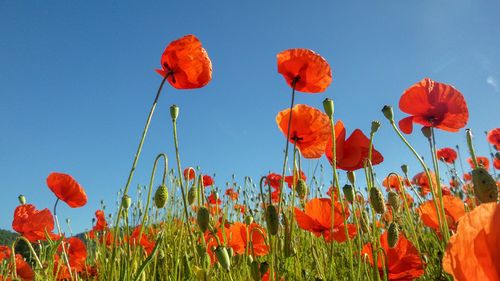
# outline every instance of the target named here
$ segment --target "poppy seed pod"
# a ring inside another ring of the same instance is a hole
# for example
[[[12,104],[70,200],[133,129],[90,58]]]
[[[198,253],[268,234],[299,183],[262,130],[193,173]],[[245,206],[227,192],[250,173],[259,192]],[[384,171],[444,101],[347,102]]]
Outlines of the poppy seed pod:
[[[353,171],[348,171],[347,173],[347,177],[349,181],[352,184],[350,185],[355,185],[356,179],[355,172]]]
[[[126,210],[128,210],[130,207],[132,203],[132,200],[130,196],[126,195],[125,194],[122,198],[122,203],[121,201],[122,207]]]
[[[498,188],[495,181],[491,175],[483,168],[477,168],[471,171],[472,176],[472,180],[475,194],[478,199],[483,203],[493,202],[497,202],[498,198]]]
[[[302,199],[304,199],[306,197],[308,189],[306,182],[302,179],[299,179],[297,183],[296,189],[298,197]]]
[[[200,207],[197,213],[197,223],[201,231],[204,233],[208,228],[210,218],[210,214],[208,209],[205,207]]]
[[[353,186],[347,184],[343,186],[343,192],[348,202],[352,203],[354,200],[355,193],[354,192]]]
[[[380,122],[375,120],[376,121],[372,121],[371,126],[371,134],[373,134],[377,132],[381,125]]]
[[[383,214],[386,210],[385,201],[381,191],[377,188],[373,187],[371,188],[370,189],[370,202],[372,206],[376,213],[381,214]]]
[[[176,120],[179,114],[179,107],[175,104],[170,107],[170,114],[173,121],[177,121]]]
[[[399,238],[399,227],[396,222],[391,222],[389,226],[387,231],[388,233],[387,237],[388,241],[389,248],[393,248],[397,245]]]
[[[167,185],[161,184],[157,189],[154,196],[154,200],[155,204],[158,209],[164,208],[167,202],[168,198],[168,190],[166,186]]]
[[[327,98],[323,101],[323,105],[325,112],[328,117],[332,118],[334,113],[334,103],[332,99]]]
[[[391,190],[391,191],[388,192],[388,200],[389,204],[392,208],[394,212],[398,212],[401,206],[401,204],[399,196],[397,193]]]
[[[401,169],[404,174],[407,175],[409,171],[409,169],[408,165],[404,164],[402,166],[401,164]]]
[[[279,225],[279,216],[276,207],[273,205],[269,205],[266,210],[266,223],[267,221],[268,230],[271,235],[275,235],[278,233]]]
[[[215,250],[214,252],[221,267],[227,271],[229,271],[230,267],[230,260],[228,252],[226,248],[222,246],[218,246]]]
[[[431,127],[425,126],[423,127],[422,127],[421,131],[424,136],[428,139],[430,139],[432,136],[432,132]]]
[[[249,215],[248,214],[245,218],[245,224],[248,225],[252,224],[254,220],[253,216]]]
[[[26,204],[26,200],[25,196],[21,194],[21,195],[18,196],[19,203],[22,205]]]
[[[188,191],[188,204],[191,205],[193,204],[197,196],[197,189],[195,185],[192,185]]]
[[[393,120],[394,122],[394,118],[392,106],[388,105],[386,105],[382,108],[382,112],[387,119],[392,122]]]

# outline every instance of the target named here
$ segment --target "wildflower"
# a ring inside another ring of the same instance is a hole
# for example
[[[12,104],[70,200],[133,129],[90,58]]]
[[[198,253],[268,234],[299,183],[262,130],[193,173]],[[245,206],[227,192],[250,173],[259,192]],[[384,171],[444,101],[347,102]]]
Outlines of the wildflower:
[[[87,202],[87,196],[84,190],[81,186],[72,176],[67,174],[53,172],[48,176],[46,181],[47,185],[56,196],[59,199],[65,202],[72,208],[76,208],[84,206]]]
[[[394,189],[399,192],[401,188],[405,186],[407,187],[411,186],[411,184],[409,180],[398,175],[392,175],[387,177],[383,180],[382,184],[388,191],[390,188]]]
[[[277,55],[278,62],[278,72],[283,75],[288,84],[299,92],[316,93],[325,91],[332,81],[332,76],[330,67],[327,61],[317,53],[307,49],[290,49],[282,52]]]
[[[195,172],[194,168],[190,167],[186,168],[185,168],[183,172],[184,178],[187,180],[193,180],[195,177]]]
[[[271,186],[272,188],[276,188],[275,189],[280,187],[281,177],[281,175],[275,173],[271,173],[266,176],[266,184]]]
[[[489,164],[490,166],[489,160],[487,157],[481,156],[477,156],[476,159],[478,166],[482,167],[487,170],[489,170]],[[472,159],[472,158],[469,157],[467,160],[471,167],[471,169],[475,169],[476,168]]]
[[[447,147],[444,148],[436,150],[437,158],[440,160],[444,162],[449,164],[453,164],[457,158],[457,154],[455,150],[451,148]]]
[[[464,203],[459,198],[449,195],[442,195],[444,211],[446,219],[448,226],[451,230],[456,230],[457,223],[461,217],[465,215],[465,210]],[[417,211],[425,225],[433,229],[437,232],[440,232],[440,229],[438,221],[438,216],[433,200],[429,200],[421,205],[417,210]],[[440,205],[439,199],[436,203],[439,209]]]
[[[73,273],[78,273],[82,272],[86,269],[85,265],[85,261],[87,257],[87,250],[85,245],[79,238],[73,237],[68,239],[64,239],[63,243],[68,257],[69,264]],[[69,270],[66,263],[61,260],[60,256],[62,255],[63,249],[62,245],[60,245],[54,258],[54,272],[57,272],[57,280],[69,280],[71,277]]]
[[[208,84],[212,77],[212,65],[209,57],[206,51],[202,46],[201,42],[193,35],[186,35],[186,36],[171,42],[166,48],[161,58],[161,62],[162,70],[158,69],[155,71],[164,77],[168,75],[167,81],[175,88],[180,89],[189,89],[200,88]]]
[[[237,191],[236,191],[232,188],[230,188],[226,190],[225,195],[227,195],[230,199],[234,201],[237,200],[239,195]]]
[[[500,128],[496,128],[491,130],[487,133],[487,139],[490,144],[494,146],[496,150],[500,150]]]
[[[212,177],[208,175],[203,175],[202,180],[203,186],[205,187],[210,186],[214,184],[214,181]]]
[[[404,133],[409,134],[413,131],[413,123],[417,123],[423,126],[432,127],[451,132],[456,132],[467,124],[468,118],[468,110],[467,105],[463,96],[459,91],[452,86],[442,83],[436,82],[428,78],[426,78],[421,81],[408,88],[403,94],[399,102],[399,106],[402,111],[411,115],[399,121],[399,126]]]
[[[34,272],[30,266],[24,259],[20,254],[16,254],[14,258],[15,261],[16,273],[21,279],[23,281],[34,280],[34,276],[35,276]],[[9,261],[10,261],[12,255],[11,250],[8,246],[4,246],[0,245],[0,263],[1,265],[4,260]],[[0,280],[3,280],[1,274],[0,276]],[[11,279],[6,279],[9,280]]]
[[[139,237],[141,230],[141,225],[137,225],[134,229],[129,238],[130,244],[133,245],[140,245],[146,252],[149,256],[151,254],[155,246],[155,242],[153,239],[153,241],[149,239],[145,229],[142,230],[142,235]]]
[[[299,171],[301,172],[295,172],[295,176],[286,176],[284,181],[286,182],[289,188],[291,188],[297,185],[297,183],[300,179],[305,180],[307,179],[303,171]],[[295,177],[295,182],[294,180]]]
[[[430,192],[431,184],[429,183],[429,179],[424,171],[415,175],[412,180],[415,185],[420,187],[420,193],[423,195],[421,196],[425,196]],[[435,174],[431,171],[429,171],[430,177],[432,181],[432,185],[436,190],[437,184],[437,179]]]
[[[40,210],[36,210],[35,206],[31,204],[25,204],[17,206],[14,212],[14,219],[12,224],[12,228],[27,239],[32,242],[36,242],[40,240],[46,240],[46,231],[52,239],[58,236],[52,233],[54,226],[54,220],[51,212],[47,209]]]

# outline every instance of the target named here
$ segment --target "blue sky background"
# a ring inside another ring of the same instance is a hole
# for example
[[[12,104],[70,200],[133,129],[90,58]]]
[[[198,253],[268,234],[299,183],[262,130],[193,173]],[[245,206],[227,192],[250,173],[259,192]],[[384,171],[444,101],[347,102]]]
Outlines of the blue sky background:
[[[295,101],[321,108],[321,101],[328,96],[336,102],[336,117],[344,121],[349,135],[356,127],[368,134],[371,120],[383,121],[374,146],[385,155],[385,162],[377,168],[380,182],[389,171],[399,171],[401,163],[410,163],[411,175],[421,171],[409,152],[399,141],[380,112],[384,104],[394,105],[397,120],[405,116],[397,108],[399,97],[406,88],[425,77],[455,85],[464,95],[470,110],[469,126],[477,135],[478,155],[488,154],[483,131],[499,126],[500,80],[500,2],[468,0],[450,1],[433,0],[399,1],[28,1],[0,1],[0,191],[0,228],[11,228],[13,210],[17,205],[17,196],[22,193],[39,208],[52,208],[55,198],[44,182],[52,170],[72,174],[85,188],[89,197],[88,206],[72,210],[62,203],[59,208],[61,220],[70,217],[75,231],[91,228],[91,219],[102,198],[113,210],[117,191],[124,186],[149,108],[161,79],[153,70],[159,67],[160,57],[167,43],[186,34],[194,34],[201,40],[213,63],[213,80],[204,89],[183,91],[166,86],[157,108],[132,186],[147,183],[154,158],[158,152],[166,152],[175,164],[169,108],[171,104],[179,105],[181,112],[178,122],[182,165],[201,166],[206,173],[216,173],[215,182],[221,187],[234,174],[240,183],[247,174],[256,180],[269,171],[281,172],[284,139],[274,120],[277,113],[289,105],[290,89],[277,71],[276,54],[288,48],[309,48],[323,55],[331,64],[334,81],[325,93],[314,95],[298,93]],[[457,134],[438,132],[438,147],[460,145],[465,149],[464,131]],[[428,158],[427,145],[418,131],[410,139],[421,153]]]

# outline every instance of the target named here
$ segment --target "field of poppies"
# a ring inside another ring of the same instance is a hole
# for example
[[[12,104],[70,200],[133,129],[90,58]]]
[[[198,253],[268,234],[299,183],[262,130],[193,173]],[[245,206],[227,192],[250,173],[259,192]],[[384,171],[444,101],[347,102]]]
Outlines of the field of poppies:
[[[0,245],[0,280],[389,280],[500,280],[500,209],[498,202],[500,159],[500,127],[473,137],[472,130],[465,129],[469,118],[467,103],[459,90],[450,85],[427,78],[409,86],[401,95],[398,108],[409,116],[395,121],[392,107],[381,105],[380,121],[372,121],[370,132],[345,128],[343,121],[335,119],[335,101],[326,98],[321,109],[294,102],[296,93],[322,93],[333,81],[330,66],[322,56],[308,49],[289,49],[277,54],[277,67],[291,90],[290,106],[278,113],[275,120],[284,137],[283,168],[253,180],[247,177],[242,184],[231,179],[225,189],[216,188],[212,177],[199,168],[181,166],[177,129],[178,106],[170,106],[175,155],[157,154],[148,185],[132,191],[130,187],[135,172],[140,166],[140,155],[156,106],[166,82],[177,89],[196,89],[207,85],[212,77],[211,61],[200,41],[191,34],[169,43],[161,58],[161,68],[156,71],[163,78],[153,101],[125,186],[119,192],[119,204],[113,208],[96,210],[93,229],[81,237],[70,237],[62,231],[57,215],[57,204],[66,204],[72,208],[84,207],[88,201],[85,190],[71,175],[59,172],[49,173],[46,183],[54,198],[55,206],[33,206],[20,194],[19,205],[13,212],[12,228],[20,235],[12,245]],[[381,178],[376,176],[377,165],[384,165],[384,157],[376,148],[378,129],[382,124],[391,128],[420,164],[411,175],[408,166],[390,167],[394,172]],[[435,129],[461,134],[464,128],[467,147],[436,147]],[[427,142],[432,158],[424,160],[407,139],[407,134],[423,134],[422,141]],[[328,159],[329,167],[319,166],[315,175],[305,174],[301,168],[304,163],[324,156]],[[474,147],[488,145],[491,153],[487,157],[476,155]],[[348,182],[342,185],[339,180],[339,173],[346,173]],[[20,245],[29,250],[19,252]]]

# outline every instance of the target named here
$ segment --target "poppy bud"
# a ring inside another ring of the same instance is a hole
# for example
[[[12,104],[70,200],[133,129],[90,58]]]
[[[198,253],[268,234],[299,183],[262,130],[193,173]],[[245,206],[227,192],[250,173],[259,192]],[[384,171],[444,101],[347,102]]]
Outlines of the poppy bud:
[[[252,224],[254,220],[253,216],[249,215],[248,214],[245,218],[245,224],[248,225]]]
[[[204,269],[208,271],[210,269],[211,263],[210,255],[206,252],[202,255],[202,264]]]
[[[372,206],[376,213],[381,214],[383,214],[384,213],[386,209],[385,205],[385,201],[381,191],[378,189],[374,187],[370,188],[370,202]]]
[[[253,280],[258,281],[262,280],[261,279],[261,277],[259,267],[259,262],[255,261],[253,261],[250,266],[251,268],[251,275],[253,279]]]
[[[395,192],[391,190],[391,191],[388,192],[388,200],[389,204],[392,208],[394,212],[398,212],[401,205],[399,195]]]
[[[155,193],[154,200],[155,204],[158,209],[164,208],[167,202],[168,196],[168,190],[166,186],[167,185],[161,184],[157,189]]]
[[[18,196],[19,203],[22,205],[26,204],[26,200],[25,196],[21,194],[21,195]]]
[[[428,139],[430,139],[432,136],[432,132],[431,127],[425,126],[423,127],[422,127],[421,131],[424,136]]]
[[[402,166],[401,164],[401,169],[404,174],[407,175],[409,171],[409,169],[408,165],[404,164]]]
[[[372,121],[371,126],[371,134],[373,134],[377,132],[381,125],[380,122],[375,120],[376,121]]]
[[[122,203],[121,203],[123,208],[126,210],[128,210],[130,207],[132,203],[132,200],[130,196],[126,195],[125,194],[122,198]]]
[[[248,258],[247,260],[249,265],[250,264],[254,261],[254,260],[252,255],[248,255],[247,259]]]
[[[279,223],[279,216],[276,207],[273,205],[269,205],[266,210],[266,220],[268,228],[268,230],[271,235],[275,235],[278,233]]]
[[[349,181],[352,184],[350,185],[355,185],[356,179],[355,172],[353,171],[348,171],[347,173],[347,177]]]
[[[227,249],[229,257],[230,257],[234,256],[234,252],[233,248],[229,247]]]
[[[215,250],[214,252],[221,267],[227,271],[229,271],[230,267],[230,260],[228,252],[226,248],[222,246],[218,246]]]
[[[329,118],[332,118],[334,113],[334,103],[332,99],[326,98],[323,102],[323,106],[326,114],[327,114]]]
[[[307,185],[305,181],[301,179],[299,179],[297,183],[296,189],[298,197],[302,199],[304,199],[307,194],[308,189]]]
[[[495,181],[491,175],[483,168],[477,168],[471,171],[472,176],[472,180],[475,194],[478,199],[483,203],[492,202],[497,202],[498,198],[498,188]]]
[[[387,119],[392,122],[393,120],[394,122],[393,118],[394,119],[392,106],[388,105],[386,105],[382,108],[382,112]]]
[[[350,185],[347,184],[343,186],[343,192],[348,202],[352,203],[354,200],[354,196],[355,196],[353,187]]]
[[[361,224],[361,228],[365,233],[368,232],[369,228],[369,221],[367,212],[364,209],[363,212],[361,214],[361,218],[360,220]]]
[[[208,228],[210,218],[210,214],[208,209],[207,208],[202,206],[203,207],[200,207],[197,213],[197,223],[201,231],[204,233]]]
[[[188,204],[191,205],[193,204],[197,196],[197,189],[195,185],[192,185],[188,191]]]
[[[261,276],[265,275],[269,269],[269,264],[266,260],[264,263],[263,261],[260,265],[260,270]]]
[[[173,121],[177,121],[176,120],[179,114],[179,107],[175,104],[170,107],[170,114]]]
[[[399,239],[399,228],[396,222],[391,222],[387,231],[388,231],[387,237],[388,241],[388,245],[390,248],[394,248],[397,244]]]

